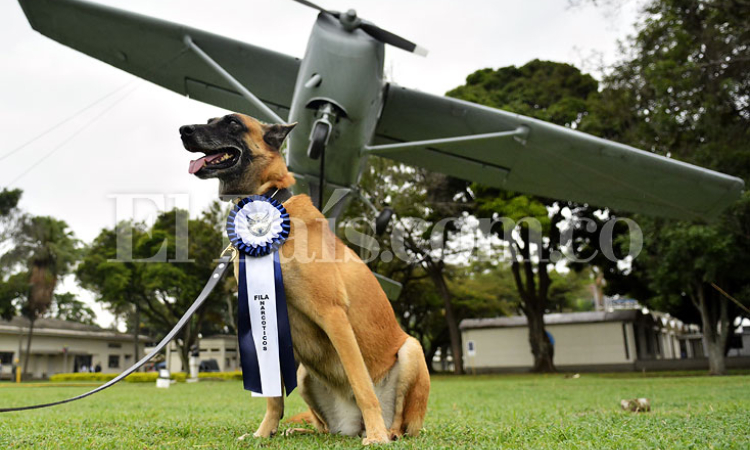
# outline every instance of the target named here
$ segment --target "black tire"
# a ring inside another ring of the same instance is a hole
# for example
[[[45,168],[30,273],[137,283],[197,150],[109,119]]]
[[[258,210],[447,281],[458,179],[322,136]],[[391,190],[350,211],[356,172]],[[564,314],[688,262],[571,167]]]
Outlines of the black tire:
[[[308,155],[311,159],[316,160],[320,157],[325,147],[329,132],[329,128],[325,123],[317,122],[314,127],[312,134],[312,138],[308,150]]]

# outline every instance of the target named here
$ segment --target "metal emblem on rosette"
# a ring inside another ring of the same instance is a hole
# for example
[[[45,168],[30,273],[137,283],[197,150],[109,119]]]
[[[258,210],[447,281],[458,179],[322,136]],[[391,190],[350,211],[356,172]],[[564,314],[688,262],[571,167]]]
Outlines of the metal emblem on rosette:
[[[228,236],[233,245],[242,252],[253,257],[265,256],[278,250],[287,238],[290,230],[290,221],[288,213],[280,202],[261,196],[253,195],[240,200],[229,214],[226,227]]]

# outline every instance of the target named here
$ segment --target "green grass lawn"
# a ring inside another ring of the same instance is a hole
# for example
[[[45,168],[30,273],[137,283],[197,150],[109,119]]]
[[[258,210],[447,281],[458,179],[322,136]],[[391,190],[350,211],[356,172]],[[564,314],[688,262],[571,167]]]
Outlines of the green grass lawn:
[[[694,376],[660,377],[593,375],[584,374],[578,379],[566,379],[561,375],[434,377],[425,429],[418,438],[406,438],[391,444],[390,448],[580,449],[701,448],[750,449],[750,376],[744,375],[715,378]],[[279,436],[263,441],[237,441],[236,437],[254,430],[262,418],[265,405],[264,399],[251,398],[238,381],[214,382],[194,384],[176,384],[167,390],[157,390],[153,384],[123,383],[93,397],[49,409],[0,415],[0,449],[39,448],[87,449],[94,448],[150,449],[309,448],[360,448],[360,439],[326,435],[303,435]],[[68,397],[88,389],[80,386],[15,387],[7,382],[0,385],[0,407],[37,403]],[[652,400],[653,412],[636,414],[620,411],[619,400],[646,396]],[[287,404],[287,417],[306,408],[297,394],[293,393]]]

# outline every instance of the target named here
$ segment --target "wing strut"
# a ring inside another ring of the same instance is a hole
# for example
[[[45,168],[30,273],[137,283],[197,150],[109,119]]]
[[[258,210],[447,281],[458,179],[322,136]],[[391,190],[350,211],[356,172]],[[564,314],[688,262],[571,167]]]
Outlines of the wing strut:
[[[365,146],[364,152],[379,155],[384,155],[416,148],[431,147],[440,147],[441,145],[470,142],[511,137],[519,137],[521,141],[525,141],[529,133],[529,128],[522,125],[514,130],[470,135],[445,138],[388,144],[369,146]]]
[[[246,88],[221,66],[206,53],[192,40],[190,36],[186,35],[183,40],[188,47],[230,84],[239,91],[241,95],[262,112],[265,116],[265,120],[271,123],[285,123],[287,122],[278,116],[278,115]]]

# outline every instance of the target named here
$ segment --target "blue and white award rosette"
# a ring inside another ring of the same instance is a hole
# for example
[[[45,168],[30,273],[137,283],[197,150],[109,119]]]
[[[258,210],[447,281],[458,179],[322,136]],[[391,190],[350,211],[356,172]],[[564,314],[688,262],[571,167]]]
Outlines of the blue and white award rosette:
[[[292,341],[278,250],[290,233],[290,218],[282,204],[275,200],[253,195],[241,200],[229,215],[227,223],[228,238],[239,251],[238,314],[238,334],[244,389],[252,391],[253,396],[272,397],[282,397],[282,376],[287,396],[296,386],[296,367],[293,354]]]

